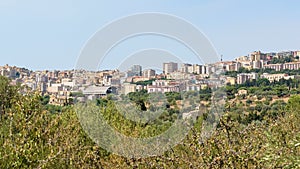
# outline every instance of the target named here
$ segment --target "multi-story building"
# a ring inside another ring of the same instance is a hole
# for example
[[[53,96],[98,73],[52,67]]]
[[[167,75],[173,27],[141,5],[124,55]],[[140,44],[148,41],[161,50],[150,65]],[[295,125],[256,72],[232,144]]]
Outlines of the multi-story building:
[[[167,79],[184,80],[182,79],[191,79],[191,76],[194,76],[188,73],[180,72],[173,72],[171,73],[167,75],[166,74]]]
[[[283,52],[278,52],[276,56],[276,57],[281,58],[287,57],[294,56],[294,52],[292,51],[281,51]]]
[[[200,74],[206,74],[206,69],[204,65],[202,65],[194,64],[193,67],[193,73]]]
[[[300,62],[288,62],[290,63],[278,64],[272,64],[264,65],[263,69],[264,68],[268,68],[273,69],[277,71],[286,70],[284,69],[292,70],[296,70],[300,69]]]
[[[237,58],[234,60],[238,62],[250,61],[250,60],[249,56],[241,56]]]
[[[290,79],[294,79],[298,77],[299,76],[293,76],[295,75],[291,76],[290,76],[287,74],[271,74],[263,73],[265,74],[261,75],[261,78],[265,78],[269,80],[270,82],[279,81],[281,79],[286,79],[286,80]]]
[[[122,94],[125,94],[126,95],[132,92],[136,92],[138,90],[136,89],[137,85],[136,84],[124,83],[122,85]]]
[[[189,67],[193,66],[191,65],[193,64],[189,64],[185,63],[181,65],[181,67],[180,71],[184,73],[189,73]]]
[[[190,64],[184,63],[186,64],[182,64],[181,67],[180,71],[184,73],[202,74],[206,74],[206,69],[204,65],[192,64],[194,65]]]
[[[147,69],[143,71],[143,77],[148,78],[154,77],[156,74],[155,70],[151,69]]]
[[[157,93],[174,92],[180,92],[180,84],[173,81],[165,80],[157,80],[152,82],[152,85],[148,85],[147,88],[148,93]]]
[[[248,80],[250,81],[258,78],[258,74],[256,73],[240,73],[242,74],[238,74],[237,77],[237,84],[242,84],[246,82]]]
[[[257,61],[253,61],[252,64],[252,68],[255,69],[259,69],[263,68],[264,64],[264,60],[255,60]]]
[[[226,77],[226,84],[235,85],[237,80],[235,77]]]
[[[90,100],[91,100],[102,97],[106,96],[111,93],[116,93],[116,89],[110,86],[89,86],[83,90],[82,93]]]
[[[168,63],[163,63],[163,72],[164,74],[168,74],[174,72],[178,70],[178,63],[170,62]]]
[[[265,64],[263,68],[267,69],[265,68],[273,69],[277,71],[281,71],[283,68],[283,64],[267,64],[266,66]]]
[[[256,61],[267,60],[267,55],[265,54],[260,51],[256,51],[251,53],[250,53],[249,57],[251,61]]]
[[[293,55],[296,59],[297,56],[299,59],[300,55],[300,51],[295,51],[294,50]]]
[[[240,67],[241,67],[245,68],[249,70],[252,69],[252,64],[254,64],[250,61],[240,61],[239,64],[240,62]]]
[[[283,64],[283,69],[295,70],[299,70],[300,66],[300,62],[289,62],[291,63],[287,63]]]
[[[215,64],[216,66],[220,67],[224,70],[229,71],[239,71],[237,70],[241,67],[241,63],[240,62],[232,61],[221,61],[223,62],[219,62]]]
[[[138,76],[142,76],[142,66],[138,65],[134,65],[128,70],[127,75],[127,77]]]

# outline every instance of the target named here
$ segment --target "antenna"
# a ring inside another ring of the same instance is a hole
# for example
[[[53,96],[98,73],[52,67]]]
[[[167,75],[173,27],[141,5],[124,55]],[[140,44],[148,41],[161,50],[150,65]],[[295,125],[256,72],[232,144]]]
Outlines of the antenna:
[[[223,60],[223,55],[221,55],[221,63]]]

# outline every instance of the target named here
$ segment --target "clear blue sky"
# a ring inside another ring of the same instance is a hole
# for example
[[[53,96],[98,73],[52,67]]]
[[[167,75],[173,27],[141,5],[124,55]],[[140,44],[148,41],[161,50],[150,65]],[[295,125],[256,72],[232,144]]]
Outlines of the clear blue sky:
[[[88,1],[70,0],[0,0],[0,65],[9,64],[36,70],[47,69],[73,69],[81,49],[85,43],[93,34],[107,23],[118,18],[135,13],[146,12],[161,12],[176,15],[183,18],[197,26],[213,43],[219,54],[223,54],[225,60],[231,60],[236,57],[242,55],[246,55],[250,52],[255,50],[270,51],[293,50],[300,49],[300,1],[296,0],[194,0],[187,1],[179,0],[111,0],[107,1],[93,0]],[[118,54],[123,53],[119,50]]]

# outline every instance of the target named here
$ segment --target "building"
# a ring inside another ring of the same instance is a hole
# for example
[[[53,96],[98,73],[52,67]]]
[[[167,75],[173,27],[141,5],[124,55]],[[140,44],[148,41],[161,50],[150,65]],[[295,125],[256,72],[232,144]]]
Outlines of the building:
[[[61,84],[53,84],[49,83],[49,85],[47,89],[47,92],[50,93],[57,93],[61,91],[63,91],[63,85]]]
[[[128,70],[127,75],[127,77],[138,76],[142,76],[142,66],[138,65],[134,65]]]
[[[264,68],[267,69],[265,68],[273,69],[277,71],[281,71],[283,68],[283,64],[267,64],[269,65],[264,65],[263,69]]]
[[[189,71],[189,67],[193,66],[191,65],[193,64],[189,64],[185,63],[181,65],[180,71],[184,73],[188,73]]]
[[[205,74],[206,73],[205,68],[205,66],[203,65],[194,64],[193,67],[193,73],[198,74]]]
[[[253,52],[250,54],[249,55],[250,60],[252,61],[256,61],[267,60],[267,55],[263,53],[260,51],[256,51],[254,52]]]
[[[198,83],[200,84],[190,84],[186,85],[186,91],[199,91],[204,89],[207,88],[207,84],[202,84]]]
[[[240,89],[240,91],[239,89],[237,95],[247,95],[248,93],[248,91],[244,89]]]
[[[265,74],[261,75],[261,78],[265,78],[269,80],[270,82],[279,81],[281,79],[287,79],[285,80],[291,79],[295,79],[296,76],[290,76],[287,74],[273,74],[263,73]]]
[[[255,60],[257,61],[253,61],[252,64],[252,68],[255,69],[259,69],[263,68],[264,64],[264,60]]]
[[[174,92],[180,92],[181,86],[180,84],[174,81],[166,80],[156,80],[152,82],[152,85],[148,85],[147,88],[148,93],[157,93]]]
[[[242,67],[249,70],[252,69],[252,64],[254,64],[250,61],[239,61],[238,63],[240,64],[239,67]]]
[[[276,57],[280,58],[291,57],[289,56],[294,56],[294,52],[292,51],[281,51],[283,52],[278,52],[276,56]]]
[[[116,93],[116,89],[114,87],[106,86],[89,86],[83,90],[82,93],[90,100],[97,99],[95,98],[100,98],[106,96],[111,93]]]
[[[159,93],[174,92],[180,92],[180,90],[179,86],[173,85],[169,85],[171,86],[147,86],[147,89],[148,93]]]
[[[256,73],[240,73],[242,74],[238,74],[237,77],[237,84],[242,84],[246,82],[246,81],[250,81],[258,78],[258,74]]]
[[[73,80],[69,78],[65,78],[61,80],[61,84],[63,84],[65,86],[74,87],[75,85],[75,81],[71,81]]]
[[[235,77],[226,77],[226,84],[235,85],[237,80]]]
[[[241,63],[240,62],[230,61],[221,61],[223,62],[219,62],[214,65],[216,65],[224,70],[229,71],[238,71],[241,66]]]
[[[174,72],[178,70],[178,63],[170,62],[168,63],[163,63],[163,72],[164,74],[168,74]]]
[[[277,71],[286,70],[284,69],[293,70],[299,70],[300,68],[300,62],[288,62],[290,63],[278,64],[272,64],[264,65],[264,68],[268,68],[273,69]]]
[[[299,70],[300,66],[300,62],[289,62],[291,63],[287,63],[283,64],[283,69],[295,70]]]
[[[241,56],[237,58],[236,57],[235,61],[240,62],[246,61],[250,61],[249,56]]]
[[[62,106],[63,106],[68,103],[68,97],[66,96],[52,95],[50,95],[49,102],[49,104],[53,105]]]
[[[154,77],[156,74],[155,70],[151,69],[147,69],[143,71],[143,77],[148,78]]]
[[[137,90],[137,86],[138,85],[129,83],[126,83],[122,84],[122,94],[126,95],[132,92],[136,92]]]
[[[184,63],[186,64],[182,64],[180,70],[180,71],[184,73],[199,74],[206,74],[206,71],[205,66],[196,64],[190,64]]]
[[[151,79],[141,76],[135,76],[134,78],[133,76],[131,82],[135,83],[138,82],[150,80]]]
[[[300,51],[294,51],[293,54],[294,58],[298,58],[298,61],[300,56]]]
[[[43,95],[47,90],[47,86],[45,82],[41,82],[37,84],[39,84],[39,91],[42,92]]]
[[[173,72],[167,75],[166,76],[167,79],[181,80],[186,79],[191,79],[193,75],[188,73],[180,72]]]

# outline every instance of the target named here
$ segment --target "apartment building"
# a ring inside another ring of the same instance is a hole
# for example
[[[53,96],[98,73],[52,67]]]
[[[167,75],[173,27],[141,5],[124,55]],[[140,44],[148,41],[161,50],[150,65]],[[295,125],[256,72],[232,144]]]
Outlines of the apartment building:
[[[271,74],[263,73],[265,74],[261,75],[261,78],[265,78],[269,80],[270,82],[279,81],[281,79],[286,79],[286,80],[290,79],[294,79],[298,77],[299,76],[293,76],[295,75],[291,76],[290,76],[287,74]]]
[[[151,69],[150,69],[143,70],[143,74],[142,72],[143,77],[148,78],[155,77],[156,73],[155,70]]]
[[[240,73],[242,74],[238,74],[237,77],[237,84],[242,84],[246,82],[248,80],[250,81],[258,78],[258,74],[256,73]]]
[[[178,70],[178,63],[170,62],[168,63],[163,63],[163,72],[164,74],[168,74],[174,72]]]

